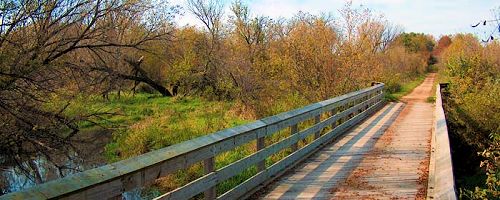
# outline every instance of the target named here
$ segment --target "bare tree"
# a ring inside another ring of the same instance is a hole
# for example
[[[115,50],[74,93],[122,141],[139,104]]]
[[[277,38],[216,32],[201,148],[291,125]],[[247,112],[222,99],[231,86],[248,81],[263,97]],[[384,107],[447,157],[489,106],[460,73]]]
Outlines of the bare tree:
[[[205,26],[209,32],[212,38],[212,41],[215,42],[220,39],[222,26],[222,18],[224,13],[223,11],[224,5],[218,0],[188,0],[188,7],[189,11],[197,17]]]
[[[223,56],[222,41],[223,31],[222,20],[224,12],[224,6],[220,0],[188,0],[188,10],[200,20],[204,25],[209,34],[209,38],[207,40],[207,50],[204,56],[205,60],[201,71],[202,75],[202,79],[199,86],[201,88],[209,88],[209,90],[216,98],[230,98],[231,94],[230,89],[237,85],[233,75],[229,71],[225,69],[225,65]]]
[[[471,25],[473,29],[474,28],[486,27],[489,29],[484,31],[486,39],[482,39],[482,42],[486,43],[495,40],[496,35],[500,35],[500,6],[499,8],[492,10],[493,16],[493,18],[488,20],[482,20],[473,25]]]
[[[94,90],[104,83],[110,83],[115,78],[140,82],[150,85],[165,96],[172,95],[162,85],[151,79],[141,67],[140,52],[147,51],[146,46],[149,42],[168,39],[171,32],[169,21],[176,9],[169,7],[165,10],[156,6],[151,5],[149,1],[86,0],[47,0],[41,1],[21,0],[8,0],[0,2],[0,156],[6,161],[21,162],[36,154],[44,154],[48,157],[53,153],[65,154],[71,146],[68,140],[78,132],[77,122],[84,120],[91,120],[100,114],[94,113],[76,116],[68,116],[63,113],[71,103],[73,97],[87,90]],[[63,105],[49,105],[54,97],[65,100]]]

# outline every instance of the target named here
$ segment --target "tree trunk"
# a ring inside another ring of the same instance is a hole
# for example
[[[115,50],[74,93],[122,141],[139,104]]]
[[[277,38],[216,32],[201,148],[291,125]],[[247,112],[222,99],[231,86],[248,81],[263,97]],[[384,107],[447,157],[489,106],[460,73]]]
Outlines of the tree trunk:
[[[148,76],[146,71],[141,68],[140,66],[143,60],[142,56],[139,60],[135,61],[134,61],[130,59],[125,59],[125,61],[131,65],[134,69],[136,71],[137,77],[141,79],[140,80],[136,79],[134,80],[137,81],[142,82],[147,84],[162,94],[162,96],[173,96],[173,94],[165,87],[153,80]]]
[[[145,80],[141,82],[143,82],[154,88],[156,90],[162,94],[162,96],[169,96],[169,97],[173,96],[173,94],[163,86],[153,80],[148,77],[143,77],[144,79]]]
[[[94,70],[109,73],[107,74],[112,74],[122,79],[127,80],[135,81],[138,83],[143,83],[147,84],[157,91],[163,95],[161,96],[170,96],[168,97],[174,96],[168,89],[159,83],[150,78],[147,74],[146,71],[141,68],[140,65],[142,61],[142,58],[137,61],[125,60],[129,64],[133,67],[133,71],[135,71],[132,75],[124,74],[114,70],[108,67],[95,67],[91,69]],[[136,84],[134,87],[135,92],[135,88]]]

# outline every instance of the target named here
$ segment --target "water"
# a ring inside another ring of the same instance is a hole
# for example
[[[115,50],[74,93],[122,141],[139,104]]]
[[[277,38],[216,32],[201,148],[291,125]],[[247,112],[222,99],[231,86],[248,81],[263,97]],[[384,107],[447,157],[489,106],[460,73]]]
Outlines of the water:
[[[0,166],[0,195],[12,192],[20,191],[34,186],[38,184],[64,177],[73,174],[108,164],[104,156],[105,146],[112,141],[112,136],[111,131],[105,130],[92,130],[90,131],[82,131],[71,143],[75,147],[75,151],[69,153],[69,156],[59,157],[51,157],[58,159],[58,165],[65,166],[61,169],[58,168],[45,157],[40,155],[30,162],[28,161],[21,164],[25,167],[13,166]],[[123,193],[123,198],[129,200],[142,199],[143,195],[150,196],[151,194],[143,194],[142,190],[140,188],[127,192]],[[27,169],[26,173],[23,169]],[[152,194],[157,196],[160,194]]]
[[[0,176],[2,184],[0,184],[2,194],[19,191],[36,185],[42,183],[60,178],[89,169],[103,165],[106,163],[96,164],[87,164],[81,159],[79,159],[78,154],[72,153],[69,160],[68,158],[64,163],[64,167],[60,169],[50,162],[43,156],[38,156],[36,159],[22,163],[23,167],[17,166],[5,166],[1,171]]]
[[[1,169],[0,178],[0,195],[23,190],[34,186],[38,184],[64,177],[73,174],[104,165],[105,163],[86,162],[82,159],[81,159],[77,153],[72,153],[69,160],[68,158],[64,164],[64,169],[60,169],[50,162],[43,156],[38,156],[37,159],[33,160],[31,164],[28,162],[23,163],[23,168],[28,170],[27,173],[19,166],[11,166]],[[123,193],[123,199],[130,200],[142,199],[142,190],[139,188]],[[36,179],[37,175],[38,173],[39,180]]]

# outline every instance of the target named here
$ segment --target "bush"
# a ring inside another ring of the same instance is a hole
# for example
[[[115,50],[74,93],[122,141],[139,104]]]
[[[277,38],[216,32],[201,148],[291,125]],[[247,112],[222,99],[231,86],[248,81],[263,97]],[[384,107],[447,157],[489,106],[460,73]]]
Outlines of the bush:
[[[499,49],[499,43],[491,43],[486,46],[482,46],[474,36],[460,34],[453,37],[452,44],[443,52],[442,63],[450,82],[449,91],[449,97],[445,99],[447,119],[450,127],[450,136],[458,139],[463,143],[469,146],[465,148],[473,149],[480,152],[479,154],[483,160],[479,165],[486,174],[486,178],[483,185],[478,185],[474,188],[460,188],[462,198],[481,199],[494,199],[499,197],[500,175],[500,155],[499,150],[500,128],[499,124],[500,120],[500,89],[498,54],[492,53],[493,49]],[[455,168],[461,167],[460,163],[456,163]],[[464,177],[461,173],[457,177]],[[477,159],[473,156],[470,160]]]

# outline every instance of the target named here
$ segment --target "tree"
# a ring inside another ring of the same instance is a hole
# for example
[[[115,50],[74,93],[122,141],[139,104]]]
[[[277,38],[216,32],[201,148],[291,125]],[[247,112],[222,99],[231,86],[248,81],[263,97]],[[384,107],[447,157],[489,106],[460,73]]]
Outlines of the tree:
[[[439,57],[447,47],[451,45],[452,41],[450,37],[446,35],[444,36],[443,36],[439,39],[437,44],[432,53],[434,57]]]
[[[213,94],[213,97],[219,98],[232,98],[232,90],[236,87],[236,83],[234,80],[234,75],[229,72],[226,68],[224,56],[225,53],[223,49],[223,26],[222,18],[224,13],[223,10],[224,6],[220,0],[188,0],[188,10],[195,15],[197,19],[201,21],[208,32],[208,37],[206,41],[206,51],[203,56],[203,66],[201,67],[202,79],[199,83],[200,83],[199,87],[205,90],[206,94]]]
[[[0,37],[0,156],[7,161],[13,161],[19,164],[37,154],[42,154],[49,158],[52,153],[64,154],[72,147],[68,140],[78,132],[77,122],[84,120],[92,121],[99,113],[71,116],[65,115],[65,111],[74,97],[88,91],[96,92],[106,83],[111,84],[116,78],[149,84],[165,96],[171,95],[163,86],[150,78],[148,74],[141,66],[140,53],[147,50],[144,46],[153,41],[169,39],[171,31],[168,21],[176,10],[172,8],[153,5],[148,1],[81,0],[65,1],[59,0],[37,1],[22,1],[8,0],[0,3],[1,16]],[[50,105],[51,100],[56,98],[65,100],[63,105]]]
[[[420,54],[427,59],[427,64],[430,65],[435,64],[436,62],[435,58],[431,54],[434,48],[434,40],[432,36],[423,34],[424,33],[416,33],[410,32],[412,33],[404,33],[399,36],[398,40],[409,52],[418,53]]]

